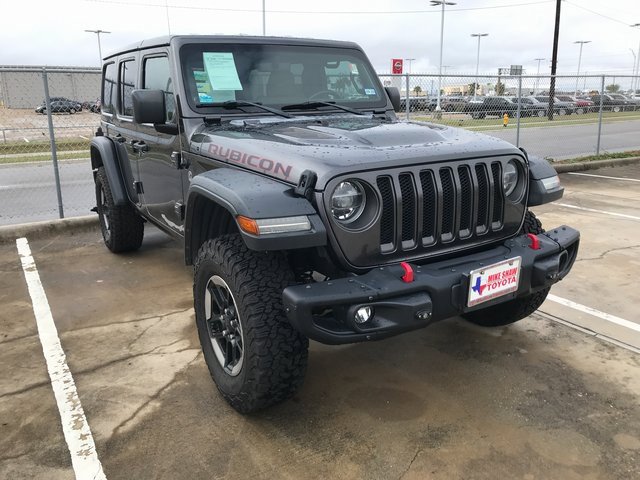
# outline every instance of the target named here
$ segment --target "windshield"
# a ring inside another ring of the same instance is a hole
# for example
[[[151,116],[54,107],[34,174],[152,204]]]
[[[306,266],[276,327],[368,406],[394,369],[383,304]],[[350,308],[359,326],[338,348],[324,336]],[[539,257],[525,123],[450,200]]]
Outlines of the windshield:
[[[187,44],[180,49],[182,71],[189,104],[197,109],[226,111],[222,104],[229,101],[258,103],[278,107],[312,101],[330,101],[357,108],[385,107],[386,97],[374,72],[365,56],[358,49],[306,46],[248,44]],[[239,111],[260,111],[251,106],[243,107]]]

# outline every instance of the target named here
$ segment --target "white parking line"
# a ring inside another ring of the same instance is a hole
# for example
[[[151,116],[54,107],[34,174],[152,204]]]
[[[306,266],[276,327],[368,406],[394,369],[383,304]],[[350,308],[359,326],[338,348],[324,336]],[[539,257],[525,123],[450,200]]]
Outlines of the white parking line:
[[[619,180],[625,181],[640,182],[640,179],[625,178],[619,177],[608,176],[602,175],[592,174],[573,172],[568,172],[569,175],[573,175],[591,177],[608,179]]]
[[[595,309],[552,294],[548,294],[547,299],[568,307],[599,318],[604,320],[635,331],[640,333],[640,324],[635,323],[613,315]]]
[[[617,213],[582,207],[560,203],[555,202],[553,205],[585,211],[597,213],[628,219],[636,220],[640,220],[640,217],[629,215]]]
[[[26,238],[18,238],[16,244],[31,299],[39,336],[41,343],[52,387],[60,415],[64,436],[70,453],[76,480],[107,480],[97,455],[94,441],[75,387],[75,383],[66,361],[66,357],[61,345],[48,301]]]

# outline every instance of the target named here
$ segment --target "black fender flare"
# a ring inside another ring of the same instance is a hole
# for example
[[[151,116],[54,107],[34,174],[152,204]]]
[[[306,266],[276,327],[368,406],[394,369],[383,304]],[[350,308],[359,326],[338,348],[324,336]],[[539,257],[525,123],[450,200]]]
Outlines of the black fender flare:
[[[261,236],[252,235],[238,228],[248,248],[259,251],[278,250],[287,250],[323,246],[327,243],[326,229],[316,210],[307,198],[295,195],[293,186],[276,180],[243,170],[223,167],[211,170],[193,177],[187,195],[185,222],[185,257],[187,264],[191,263],[198,247],[202,242],[200,238],[204,235],[210,237],[213,230],[209,229],[209,233],[203,231],[203,220],[196,218],[196,203],[204,200],[212,202],[227,211],[237,223],[236,219],[239,215],[253,219],[280,218],[298,216],[307,216],[312,228],[306,231],[272,234]]]
[[[546,159],[535,156],[528,156],[529,174],[529,189],[528,206],[536,206],[552,202],[561,199],[565,190],[559,183],[556,187],[549,189],[544,185],[543,180],[557,176],[557,173],[551,164]]]
[[[105,136],[97,136],[92,139],[90,145],[92,170],[94,170],[94,177],[97,170],[100,166],[104,167],[115,206],[121,206],[127,204],[129,200],[119,159],[118,150],[113,140]]]

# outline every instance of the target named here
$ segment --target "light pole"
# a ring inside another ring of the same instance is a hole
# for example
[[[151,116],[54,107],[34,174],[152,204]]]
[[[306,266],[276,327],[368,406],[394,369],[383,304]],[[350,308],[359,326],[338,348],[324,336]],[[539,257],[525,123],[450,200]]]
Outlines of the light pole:
[[[630,50],[632,54],[634,59],[633,64],[632,71],[631,84],[630,86],[632,95],[635,94],[634,87],[634,80],[635,80],[633,75],[634,75],[636,67],[636,54],[634,50],[630,48],[629,50]]]
[[[101,44],[100,35],[103,34],[109,34],[112,32],[98,29],[94,30],[86,30],[84,31],[90,33],[94,33],[97,35],[97,39],[99,52],[99,64],[101,67],[102,63],[102,59]]]
[[[442,75],[443,42],[444,31],[444,27],[445,5],[456,5],[456,3],[444,0],[430,0],[431,7],[441,5],[441,23],[440,42],[439,65],[438,87],[437,96],[437,104],[435,109],[436,113],[436,117],[441,117],[441,97]]]
[[[640,42],[639,42],[637,58],[636,59],[635,73],[634,74],[635,76],[633,84],[633,92],[631,92],[635,95],[637,89],[640,84],[640,79],[638,78],[640,73]],[[640,28],[640,23],[635,23],[637,24],[629,25],[633,28]]]
[[[262,35],[265,36],[266,36],[266,4],[265,6],[266,0],[262,0]]]
[[[409,85],[411,72],[412,62],[413,60],[414,62],[415,58],[405,58],[404,61],[409,63],[408,64],[407,74],[406,83],[406,87],[408,91],[409,89]],[[409,92],[407,92],[407,96],[409,96]]]
[[[534,94],[537,93],[538,88],[539,84],[540,64],[540,62],[546,60],[543,58],[535,58],[537,59],[533,59],[538,62],[537,69],[536,79],[535,83]]]
[[[479,60],[480,54],[480,45],[481,37],[489,36],[488,35],[488,33],[475,33],[470,35],[472,36],[470,37],[478,37],[477,48],[476,70],[475,72],[474,95],[473,100],[476,100],[476,97],[478,86]]]
[[[579,58],[578,62],[578,66],[576,80],[575,92],[575,96],[577,96],[578,92],[578,86],[580,70],[582,53],[583,45],[589,43],[591,43],[591,41],[575,41],[574,44],[580,44]]]

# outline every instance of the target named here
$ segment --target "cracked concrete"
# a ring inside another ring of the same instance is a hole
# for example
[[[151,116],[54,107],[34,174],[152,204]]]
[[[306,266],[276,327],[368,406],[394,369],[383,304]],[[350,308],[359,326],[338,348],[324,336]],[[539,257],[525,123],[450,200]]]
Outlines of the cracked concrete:
[[[180,246],[149,228],[141,252],[120,256],[110,255],[102,245],[97,230],[64,238],[59,236],[29,239],[86,415],[108,479],[293,479],[308,478],[427,479],[640,479],[640,356],[536,315],[508,328],[482,329],[456,319],[382,342],[335,347],[312,343],[306,384],[291,401],[251,416],[239,416],[219,396],[202,359],[194,325],[191,291],[191,269],[183,265]],[[0,479],[73,479],[73,474],[35,327],[31,305],[13,245],[0,245],[0,364],[5,366],[0,377]],[[573,274],[553,289],[553,293],[637,321],[638,224],[624,223],[593,214],[546,206],[535,209],[547,225],[565,223],[582,229],[581,253]],[[630,211],[621,186],[563,175],[568,191],[567,202],[624,213]],[[543,308],[568,321],[586,325],[584,316],[547,302]],[[591,318],[591,327],[600,332],[609,328]]]

